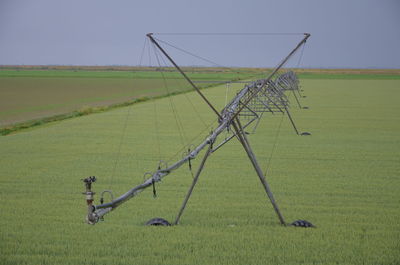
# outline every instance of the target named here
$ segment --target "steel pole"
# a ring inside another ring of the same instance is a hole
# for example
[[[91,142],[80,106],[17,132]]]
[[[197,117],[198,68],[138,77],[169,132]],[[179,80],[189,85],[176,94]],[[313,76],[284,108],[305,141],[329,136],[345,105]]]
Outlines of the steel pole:
[[[296,95],[294,90],[292,90],[293,94],[295,98],[299,108],[302,109],[302,107],[298,98],[297,99],[297,95]]]
[[[166,52],[158,43],[152,36],[152,33],[149,33],[146,35],[157,47],[167,58],[181,74],[197,92],[209,106],[217,115],[219,118],[220,119],[221,119],[221,115],[220,114],[209,101],[200,90],[191,80],[182,70]]]
[[[290,113],[287,108],[285,104],[284,106],[286,113],[287,114],[290,121],[297,135],[299,135],[299,132],[290,114]]]
[[[184,200],[177,216],[175,220],[174,225],[177,225],[184,210],[196,184],[203,169],[206,161],[209,156],[211,153],[211,142],[206,152],[197,171],[195,176],[190,187],[186,196]]]
[[[285,221],[283,217],[275,200],[271,190],[261,169],[251,148],[246,136],[240,123],[239,119],[236,119],[238,125],[237,126],[235,122],[232,122],[232,124],[240,142],[245,150],[258,176],[262,184],[277,215],[282,225],[286,225]],[[240,129],[238,127],[239,125]]]

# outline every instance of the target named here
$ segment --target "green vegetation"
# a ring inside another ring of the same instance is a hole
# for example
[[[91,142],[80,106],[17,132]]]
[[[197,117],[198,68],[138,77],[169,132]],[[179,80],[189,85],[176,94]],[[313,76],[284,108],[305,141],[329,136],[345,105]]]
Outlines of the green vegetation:
[[[89,113],[102,111],[121,106],[125,106],[146,99],[155,98],[187,92],[191,90],[190,86],[183,80],[179,73],[170,68],[118,67],[110,71],[103,67],[79,67],[75,69],[67,69],[61,66],[45,67],[34,66],[30,67],[8,67],[2,66],[0,73],[0,135],[4,135],[27,128],[86,114],[82,109],[92,109]],[[190,78],[196,81],[204,81],[211,80],[215,81],[238,80],[264,77],[270,69],[256,69],[236,68],[232,69],[216,68],[184,68]],[[389,70],[385,72],[377,70],[338,70],[298,69],[300,77],[306,79],[399,79],[400,77],[397,70]],[[200,88],[210,87],[216,85],[211,83],[197,83]]]
[[[178,150],[183,146],[170,105],[175,107],[183,126],[182,139],[186,143],[197,136],[199,129],[206,132],[193,142],[201,141],[209,129],[203,123],[215,120],[214,115],[195,93],[191,92],[75,118],[0,138],[0,149],[3,155],[0,161],[0,258],[1,264],[369,264],[398,264],[400,257],[400,160],[400,106],[397,101],[400,95],[400,80],[366,80],[304,79],[302,85],[307,96],[303,102],[310,110],[297,110],[293,104],[292,113],[301,131],[310,131],[312,136],[303,137],[295,136],[285,116],[277,139],[277,129],[281,121],[281,115],[265,115],[256,134],[249,136],[258,159],[265,169],[276,140],[276,148],[271,160],[267,176],[277,201],[288,223],[303,218],[317,225],[316,229],[281,227],[245,154],[237,142],[233,141],[211,156],[178,227],[146,227],[142,224],[154,217],[162,217],[173,221],[192,179],[189,169],[185,166],[157,185],[158,198],[153,198],[150,188],[105,217],[105,221],[94,226],[84,225],[85,199],[81,193],[84,189],[80,179],[94,174],[99,180],[94,186],[97,201],[102,190],[111,188],[116,196],[142,181],[144,173],[156,169],[160,158],[170,161],[182,155]],[[225,85],[203,90],[219,110],[225,103]],[[232,87],[228,97],[233,96],[239,87]],[[197,169],[200,158],[192,162]]]
[[[82,107],[81,109],[71,112],[42,118],[19,123],[9,126],[3,127],[5,128],[0,128],[0,135],[6,135],[23,130],[38,126],[44,125],[49,123],[77,117],[111,110],[111,109],[126,106],[133,104],[150,100],[150,97],[144,97],[136,99],[129,102],[118,103],[107,106],[99,107]],[[165,95],[166,96],[171,96],[180,93],[173,93]],[[163,97],[163,96],[152,97],[155,99]]]
[[[163,77],[169,79],[181,79],[181,74],[172,69],[164,69],[166,70],[158,69],[160,70],[146,71],[94,71],[50,70],[4,70],[0,71],[0,77],[25,77],[48,78],[117,78],[140,79],[162,79]],[[228,71],[200,71],[196,68],[188,72],[188,76],[195,80],[230,80],[247,78],[250,76],[254,75],[254,71],[240,71],[236,72]]]
[[[76,116],[81,108],[95,108],[99,109],[106,108],[111,105],[126,105],[146,97],[151,98],[186,92],[192,89],[178,74],[170,69],[164,72],[154,71],[79,71],[51,70],[47,71],[39,70],[0,70],[0,125],[2,134],[28,127],[32,124],[42,124],[52,121]],[[239,73],[225,72],[215,72],[193,69],[187,73],[192,78],[199,81],[212,80],[237,80],[251,77],[256,73],[249,71]],[[211,85],[206,83],[198,83],[199,87],[203,88]]]

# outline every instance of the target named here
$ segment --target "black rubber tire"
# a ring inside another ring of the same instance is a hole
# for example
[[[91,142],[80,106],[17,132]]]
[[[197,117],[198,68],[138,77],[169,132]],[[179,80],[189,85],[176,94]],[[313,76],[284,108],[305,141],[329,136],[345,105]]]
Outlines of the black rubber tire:
[[[300,134],[303,136],[308,136],[312,134],[308,132],[304,132]]]
[[[162,218],[154,218],[150,220],[144,225],[157,226],[171,226],[171,224],[166,220]]]
[[[311,223],[305,220],[297,220],[290,224],[292,226],[299,227],[310,228],[308,227],[315,228],[315,226]]]

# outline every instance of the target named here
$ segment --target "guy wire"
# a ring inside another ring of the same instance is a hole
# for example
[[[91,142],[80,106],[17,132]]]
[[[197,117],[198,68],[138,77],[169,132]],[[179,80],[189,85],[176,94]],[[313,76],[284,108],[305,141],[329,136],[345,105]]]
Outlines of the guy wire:
[[[268,160],[267,166],[264,173],[264,176],[266,176],[270,168],[270,164],[277,145],[278,139],[280,132],[281,126],[283,121],[284,113],[283,113],[278,126],[275,137],[273,147],[271,151],[270,156]],[[304,42],[297,65],[297,69],[299,67],[303,55],[305,44]],[[291,95],[292,94],[289,94],[288,99],[288,101]]]
[[[155,35],[178,35],[197,36],[243,36],[259,36],[264,35],[268,36],[268,35],[272,36],[283,35],[281,36],[290,35],[304,35],[304,33],[258,33],[229,33],[225,32],[215,33],[205,33],[207,32],[199,33],[191,33],[185,32],[187,33],[152,33]]]
[[[175,120],[178,130],[182,144],[183,148],[185,146],[185,142],[186,140],[184,137],[182,130],[184,130],[179,126],[183,126],[180,123],[178,114],[176,109],[175,108],[171,95],[168,95],[169,100],[172,111],[174,115]],[[163,79],[164,85],[166,89],[168,94],[170,94],[170,93],[163,71],[160,71],[161,74]],[[157,61],[160,68],[162,68],[160,62],[157,52],[156,48],[153,43],[153,48],[155,55]]]
[[[142,66],[142,62],[143,56],[145,52],[146,45],[148,40],[146,36],[144,43],[140,58],[139,62],[139,66]]]
[[[109,189],[111,190],[116,169],[120,159],[121,150],[123,141],[125,137],[127,126],[129,118],[133,104],[131,104],[131,105],[127,107],[127,112],[124,125],[120,139],[117,155],[117,157],[114,163],[113,169],[112,171],[110,185]]]

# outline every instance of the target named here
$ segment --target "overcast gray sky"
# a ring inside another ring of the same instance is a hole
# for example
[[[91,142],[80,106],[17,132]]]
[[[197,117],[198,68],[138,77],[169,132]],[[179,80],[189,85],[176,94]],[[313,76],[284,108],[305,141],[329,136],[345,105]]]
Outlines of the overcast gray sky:
[[[224,0],[203,0],[191,1],[167,0],[161,1],[91,0],[0,0],[0,64],[44,65],[48,64],[65,65],[137,65],[143,48],[145,34],[149,32],[310,32],[312,35],[306,46],[301,64],[302,67],[400,68],[400,0],[336,0],[332,1],[314,0],[283,0],[279,1],[251,0],[232,1]],[[271,66],[277,63],[276,58],[284,56],[288,51],[290,45],[294,46],[301,36],[264,36],[259,38],[242,36],[222,39],[217,37],[159,36],[188,50],[224,65],[237,66]],[[177,55],[181,64],[197,64],[187,59],[182,59]]]

